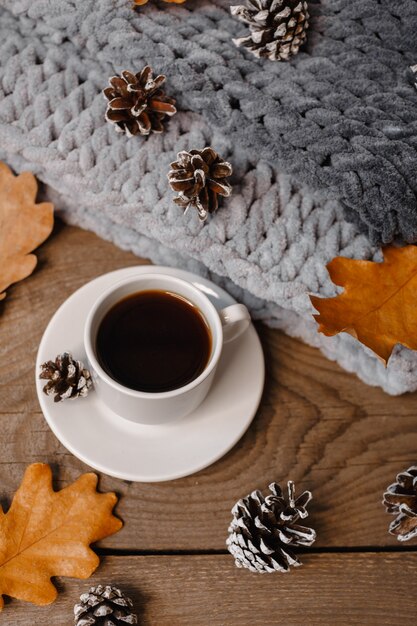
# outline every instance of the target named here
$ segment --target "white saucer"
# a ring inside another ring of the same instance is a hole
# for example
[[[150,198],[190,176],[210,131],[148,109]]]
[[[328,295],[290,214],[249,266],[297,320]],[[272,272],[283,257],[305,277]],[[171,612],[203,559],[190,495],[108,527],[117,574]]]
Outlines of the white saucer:
[[[93,391],[85,398],[56,403],[42,392],[44,381],[39,380],[40,364],[65,351],[71,352],[75,358],[86,361],[83,343],[83,327],[89,310],[96,298],[113,283],[132,275],[163,272],[188,280],[204,292],[218,309],[234,303],[235,299],[211,282],[188,272],[171,268],[142,265],[111,272],[88,283],[67,299],[52,318],[40,343],[36,366],[36,384],[39,401],[44,415],[51,429],[59,440],[71,453],[96,470],[121,479],[145,482],[155,482],[176,479],[196,472],[215,462],[230,450],[246,431],[258,408],[264,384],[264,363],[261,345],[253,325],[235,341],[225,345],[212,387],[206,399],[195,412],[185,418],[166,425],[151,426],[136,424],[117,416],[104,405]]]

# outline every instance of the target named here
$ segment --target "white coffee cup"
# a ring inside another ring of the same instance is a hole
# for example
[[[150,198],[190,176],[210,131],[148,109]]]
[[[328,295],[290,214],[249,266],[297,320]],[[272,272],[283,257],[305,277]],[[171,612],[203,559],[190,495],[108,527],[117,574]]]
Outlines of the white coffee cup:
[[[116,283],[98,298],[87,317],[84,334],[84,345],[96,392],[103,402],[115,413],[131,421],[144,424],[158,424],[172,421],[185,416],[197,408],[209,391],[221,354],[224,343],[234,340],[247,329],[250,323],[250,316],[246,307],[241,304],[230,305],[219,312],[207,297],[195,285],[176,277],[160,274],[141,274]],[[116,381],[103,369],[96,355],[96,340],[99,327],[106,313],[119,301],[129,295],[147,290],[157,290],[178,294],[196,306],[204,317],[210,329],[212,338],[211,352],[206,366],[202,373],[188,384],[170,391],[155,393],[132,390]]]

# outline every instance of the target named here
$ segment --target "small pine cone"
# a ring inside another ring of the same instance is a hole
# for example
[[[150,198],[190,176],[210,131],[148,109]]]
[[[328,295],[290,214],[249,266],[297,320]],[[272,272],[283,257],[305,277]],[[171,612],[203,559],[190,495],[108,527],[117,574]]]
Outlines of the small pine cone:
[[[232,15],[249,25],[250,35],[233,40],[236,46],[243,46],[247,48],[257,57],[263,57],[277,61],[287,60],[292,56],[298,53],[300,47],[306,40],[306,31],[308,27],[308,6],[306,0],[247,0],[247,6],[237,5],[230,7]]]
[[[129,71],[123,71],[120,76],[114,76],[109,79],[109,85],[103,92],[108,101],[108,106],[105,116],[106,120],[114,124],[118,132],[126,133],[129,137],[137,135],[148,135],[152,132],[157,133],[162,133],[164,129],[162,122],[166,116],[171,116],[176,113],[175,100],[167,96],[160,87],[165,81],[166,77],[162,75],[153,78],[151,68],[147,65],[141,72],[134,74]]]
[[[397,475],[396,482],[389,486],[383,497],[383,504],[386,506],[387,512],[397,516],[395,520],[389,525],[389,533],[396,535],[398,540],[403,542],[411,539],[417,536],[417,466],[412,466],[407,470]]]
[[[309,491],[305,491],[296,500],[294,496],[294,482],[288,481],[288,501],[284,497],[279,484],[273,483],[268,487],[272,494],[264,497],[260,491],[255,491],[237,502],[232,511],[234,518],[229,528],[229,536],[226,542],[229,552],[234,556],[236,567],[245,567],[254,573],[268,573],[276,571],[287,572],[291,566],[298,566],[302,564],[290,548],[294,546],[312,546],[317,536],[313,529],[299,525],[298,520],[308,517],[306,506],[313,496]]]
[[[80,596],[80,603],[76,604],[74,608],[74,622],[75,626],[114,626],[130,624],[137,624],[137,616],[132,611],[133,604],[130,598],[123,595],[121,591],[117,587],[109,585],[104,586],[98,585],[99,586],[90,588],[89,592]]]
[[[88,369],[85,369],[82,362],[73,359],[70,353],[64,352],[56,357],[55,361],[49,361],[42,364],[39,379],[45,379],[49,381],[43,388],[45,395],[54,395],[54,401],[57,402],[67,399],[73,399],[79,397],[85,397],[88,393],[92,385],[91,375]]]
[[[191,207],[196,208],[201,221],[205,221],[210,213],[216,212],[218,205],[218,195],[226,197],[231,196],[232,187],[226,180],[232,173],[232,165],[225,161],[212,148],[208,147],[201,150],[181,151],[177,156],[177,161],[171,163],[171,169],[168,174],[169,184],[173,190],[179,192],[179,196],[173,200],[178,205],[184,209],[184,213]]]
[[[407,76],[410,83],[417,89],[417,65],[413,65],[408,68],[407,72]]]

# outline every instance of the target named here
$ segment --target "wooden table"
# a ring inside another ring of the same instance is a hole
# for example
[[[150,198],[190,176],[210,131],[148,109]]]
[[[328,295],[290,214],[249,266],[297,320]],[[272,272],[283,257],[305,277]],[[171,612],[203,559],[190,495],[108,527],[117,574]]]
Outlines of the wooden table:
[[[59,598],[52,606],[40,608],[15,600],[8,601],[0,620],[0,625],[26,625],[34,622],[51,626],[71,625],[74,602],[92,583],[117,583],[133,597],[142,624],[158,626],[325,625],[391,625],[416,623],[417,562],[416,545],[401,545],[386,532],[391,518],[381,505],[382,493],[400,471],[417,461],[417,396],[390,397],[378,389],[368,387],[311,348],[259,324],[258,329],[265,351],[267,380],[262,402],[250,429],[234,449],[220,461],[198,474],[169,483],[137,484],[100,476],[100,490],[117,492],[121,498],[116,512],[124,521],[124,530],[96,546],[103,562],[91,580],[58,579]],[[34,384],[34,366],[38,344],[51,315],[72,292],[91,279],[108,271],[145,262],[90,233],[58,223],[51,239],[38,251],[39,265],[33,276],[9,289],[8,297],[0,306],[0,498],[6,509],[28,464],[38,461],[51,463],[57,489],[69,484],[89,468],[72,456],[54,437],[40,411]],[[293,479],[299,491],[308,488],[313,492],[309,521],[317,530],[318,541],[301,557],[304,565],[288,574],[258,575],[237,568],[224,546],[233,502],[256,488],[265,489],[272,480],[283,482]]]

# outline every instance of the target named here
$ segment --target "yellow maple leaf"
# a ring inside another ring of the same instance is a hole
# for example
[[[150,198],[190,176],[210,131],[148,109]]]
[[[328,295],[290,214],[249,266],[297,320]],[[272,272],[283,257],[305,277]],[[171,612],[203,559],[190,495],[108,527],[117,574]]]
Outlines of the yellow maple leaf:
[[[5,297],[5,290],[8,286],[29,276],[33,271],[37,262],[36,256],[30,253],[48,237],[53,227],[53,205],[47,202],[36,204],[37,184],[35,177],[29,172],[25,172],[16,177],[4,163],[0,162],[0,301]]]
[[[402,248],[388,247],[383,250],[384,259],[382,263],[336,257],[327,266],[332,281],[345,289],[340,295],[328,299],[310,296],[311,302],[319,314],[314,316],[320,325],[318,331],[330,337],[341,332],[347,332],[371,349],[386,363],[390,356],[395,345],[400,344],[417,351],[417,317],[416,312],[417,290],[417,246],[410,245]]]
[[[27,468],[22,482],[13,499],[9,511],[5,514],[0,506],[0,611],[4,604],[2,596],[7,595],[40,605],[45,605],[55,601],[57,590],[50,580],[52,576],[68,576],[84,579],[89,577],[99,565],[99,557],[89,548],[89,544],[115,533],[122,527],[122,521],[111,514],[118,499],[114,493],[99,494],[96,490],[97,476],[91,473],[84,474],[74,483],[58,492],[53,492],[51,468],[47,465],[36,462]]]

